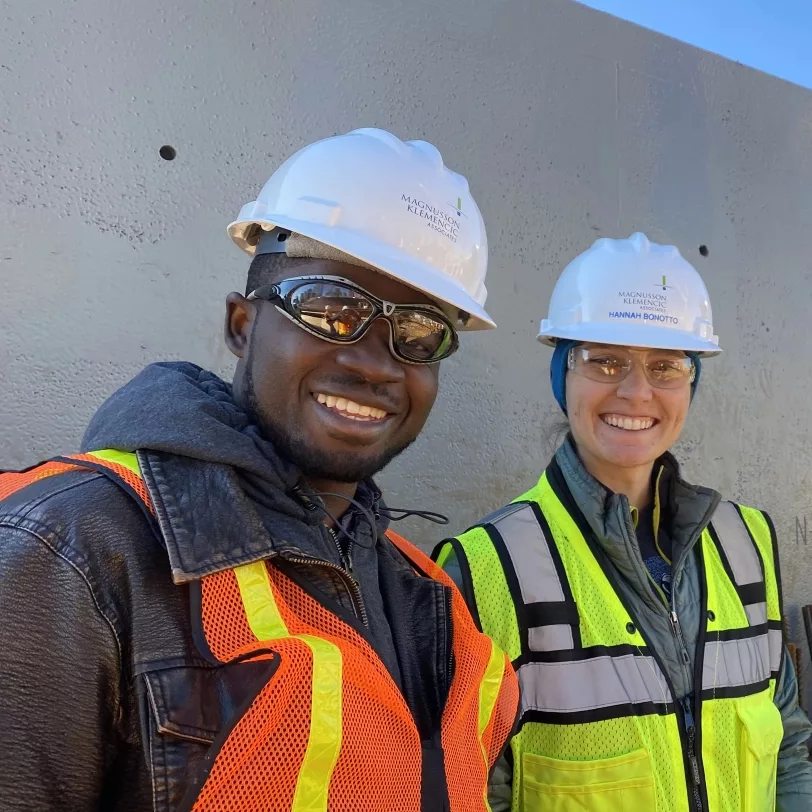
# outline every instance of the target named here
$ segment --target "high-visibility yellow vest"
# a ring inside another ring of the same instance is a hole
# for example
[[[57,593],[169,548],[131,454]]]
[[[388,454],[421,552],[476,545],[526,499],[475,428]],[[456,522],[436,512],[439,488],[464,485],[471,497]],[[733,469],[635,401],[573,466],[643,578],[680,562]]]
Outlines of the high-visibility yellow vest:
[[[555,461],[536,487],[490,519],[440,548],[439,564],[454,550],[472,586],[480,625],[510,657],[518,673],[521,691],[519,731],[513,739],[513,809],[549,812],[629,812],[769,812],[775,808],[777,755],[783,735],[782,716],[772,700],[782,655],[781,604],[775,534],[768,517],[757,510],[722,502],[698,542],[703,624],[697,641],[693,700],[676,697],[658,653],[650,645],[614,581],[614,572],[569,491]],[[672,613],[673,634],[681,638],[678,620]]]

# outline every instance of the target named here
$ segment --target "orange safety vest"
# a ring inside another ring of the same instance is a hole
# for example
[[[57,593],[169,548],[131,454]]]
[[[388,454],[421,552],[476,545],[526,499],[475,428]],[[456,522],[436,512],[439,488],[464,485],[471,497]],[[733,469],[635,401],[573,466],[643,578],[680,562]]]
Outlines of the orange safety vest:
[[[210,654],[219,662],[268,659],[270,676],[243,711],[211,746],[205,774],[189,790],[184,808],[197,812],[288,810],[295,812],[345,811],[419,812],[435,800],[423,798],[421,740],[410,710],[383,663],[362,634],[324,606],[270,560],[262,560],[204,576],[200,585],[201,624]],[[488,812],[487,779],[512,730],[518,706],[518,683],[507,656],[476,628],[462,597],[448,576],[423,553],[401,537],[389,531],[388,538],[418,572],[451,588],[454,673],[440,727],[446,785],[451,812]],[[24,472],[0,474],[0,500],[37,480],[72,470],[91,468],[101,471],[125,487],[152,514],[152,502],[133,455],[133,464],[123,465],[92,453],[58,458]]]

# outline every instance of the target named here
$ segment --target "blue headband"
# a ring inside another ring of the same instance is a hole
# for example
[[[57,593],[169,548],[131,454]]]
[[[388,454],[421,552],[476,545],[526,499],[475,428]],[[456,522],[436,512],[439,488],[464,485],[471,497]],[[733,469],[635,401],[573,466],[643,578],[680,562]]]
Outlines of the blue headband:
[[[550,379],[554,397],[565,415],[567,414],[566,399],[566,375],[568,371],[568,360],[569,350],[581,342],[563,339],[558,341],[555,347],[550,366]],[[694,362],[696,373],[691,389],[691,400],[694,396],[701,376],[701,359],[696,353],[688,353]]]

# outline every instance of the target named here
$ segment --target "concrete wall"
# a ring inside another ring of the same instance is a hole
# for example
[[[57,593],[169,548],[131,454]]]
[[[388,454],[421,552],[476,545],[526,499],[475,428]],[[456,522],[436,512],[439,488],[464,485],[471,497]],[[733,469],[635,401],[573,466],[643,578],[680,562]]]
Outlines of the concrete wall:
[[[467,336],[463,351],[444,367],[443,393],[424,438],[382,477],[393,505],[443,509],[458,529],[530,486],[550,455],[544,432],[557,415],[547,385],[548,350],[535,343],[534,333],[560,267],[599,236],[625,236],[639,228],[653,239],[677,244],[707,279],[725,356],[705,366],[704,382],[679,451],[689,477],[772,512],[781,538],[786,592],[791,609],[812,600],[812,562],[804,528],[812,539],[812,374],[809,317],[812,291],[812,93],[564,0],[410,0],[278,0],[267,2],[82,0],[51,4],[6,0],[0,32],[0,324],[0,467],[18,466],[75,446],[93,409],[112,389],[154,359],[187,358],[228,375],[231,362],[220,338],[224,294],[242,286],[247,262],[225,237],[225,226],[283,158],[310,140],[362,126],[379,126],[437,144],[451,166],[468,176],[487,222],[492,252],[489,310],[502,326],[496,334]],[[408,530],[428,545],[442,534],[414,524]],[[171,163],[158,156],[166,143],[178,151]]]

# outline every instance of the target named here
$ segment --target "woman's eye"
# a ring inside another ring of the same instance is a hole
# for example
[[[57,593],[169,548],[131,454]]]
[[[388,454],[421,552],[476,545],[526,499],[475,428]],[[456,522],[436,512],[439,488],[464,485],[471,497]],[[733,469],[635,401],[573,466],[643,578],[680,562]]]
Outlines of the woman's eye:
[[[617,370],[621,369],[623,365],[622,362],[615,358],[609,357],[589,358],[589,364],[601,370],[607,374],[615,374]]]

